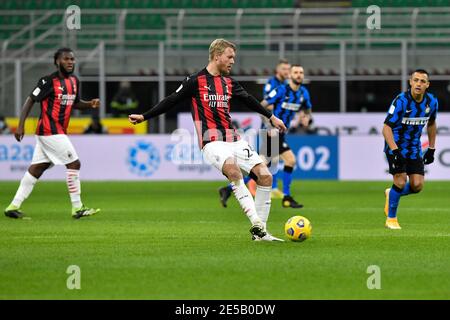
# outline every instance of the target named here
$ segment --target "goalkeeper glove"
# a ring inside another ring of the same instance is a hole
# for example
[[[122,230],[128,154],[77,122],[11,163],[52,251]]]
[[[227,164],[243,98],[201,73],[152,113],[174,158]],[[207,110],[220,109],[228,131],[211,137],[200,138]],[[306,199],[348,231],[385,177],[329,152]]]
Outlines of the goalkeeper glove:
[[[423,161],[425,165],[426,165],[430,164],[434,162],[434,157],[435,149],[428,148],[423,157]]]
[[[393,159],[393,163],[395,168],[402,168],[406,165],[406,161],[405,159],[402,155],[399,149],[394,149],[396,150],[392,150],[394,158]]]

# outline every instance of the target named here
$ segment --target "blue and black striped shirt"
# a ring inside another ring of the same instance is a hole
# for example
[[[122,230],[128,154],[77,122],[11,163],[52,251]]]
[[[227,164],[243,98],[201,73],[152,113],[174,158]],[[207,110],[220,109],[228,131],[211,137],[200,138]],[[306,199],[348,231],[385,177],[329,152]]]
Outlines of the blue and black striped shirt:
[[[288,80],[282,81],[280,81],[276,76],[272,76],[274,77],[269,78],[264,87],[263,94],[264,99],[266,99],[269,93],[274,89],[281,85],[289,83],[288,82]]]
[[[438,108],[438,101],[436,97],[430,93],[425,93],[421,102],[415,102],[409,90],[398,95],[392,103],[389,109],[384,123],[392,128],[394,139],[399,149],[404,157],[410,159],[417,159],[422,157],[421,136],[424,127],[428,122],[436,119]],[[384,151],[393,154],[385,141]]]
[[[291,122],[297,112],[302,109],[304,110],[308,110],[312,108],[309,92],[304,86],[300,86],[299,90],[293,91],[289,84],[284,84],[273,90],[269,94],[266,99],[269,105],[274,105],[273,114],[277,117],[283,121],[287,128],[289,128]]]

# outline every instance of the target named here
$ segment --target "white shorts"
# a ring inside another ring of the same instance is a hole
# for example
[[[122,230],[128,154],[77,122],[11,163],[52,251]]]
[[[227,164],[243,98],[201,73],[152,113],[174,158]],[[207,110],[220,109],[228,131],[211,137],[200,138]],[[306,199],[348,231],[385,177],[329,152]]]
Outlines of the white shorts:
[[[203,156],[206,162],[214,166],[221,172],[226,159],[231,158],[235,161],[241,170],[248,174],[253,167],[263,162],[257,152],[249,145],[247,141],[241,139],[241,140],[234,142],[230,142],[216,141],[207,143],[205,147],[202,150]]]
[[[61,134],[46,136],[42,136],[36,135],[36,144],[31,164],[46,163],[51,163],[54,165],[66,165],[75,161],[78,160],[78,156],[72,144],[67,135]]]

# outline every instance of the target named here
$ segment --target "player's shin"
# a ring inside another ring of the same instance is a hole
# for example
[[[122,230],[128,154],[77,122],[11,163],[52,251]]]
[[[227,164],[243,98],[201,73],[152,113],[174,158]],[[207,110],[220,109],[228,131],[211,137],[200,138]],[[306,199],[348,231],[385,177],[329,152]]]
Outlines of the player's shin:
[[[239,179],[241,180],[231,182],[233,192],[240,205],[249,219],[253,226],[257,224],[262,225],[262,221],[259,217],[255,207],[255,203],[252,197],[243,180],[244,179]]]
[[[395,218],[397,215],[397,210],[400,198],[402,194],[403,189],[401,189],[394,184],[393,185],[389,193],[389,208],[388,217],[391,218]]]
[[[20,208],[20,207],[24,200],[28,198],[28,197],[31,193],[38,179],[36,178],[27,171],[21,180],[20,185],[13,200],[10,206],[14,206],[16,208]]]
[[[266,228],[266,224],[270,213],[271,203],[271,187],[269,186],[263,186],[257,185],[255,200],[255,205],[258,215],[262,221],[264,228],[265,230]]]
[[[293,170],[294,168],[289,166],[285,166],[283,172],[283,191],[284,195],[290,195],[290,188],[292,181],[292,176]]]
[[[82,207],[81,196],[81,185],[79,177],[79,170],[69,169],[67,169],[66,174],[66,180],[69,193],[71,199],[72,205],[74,208],[78,208]]]

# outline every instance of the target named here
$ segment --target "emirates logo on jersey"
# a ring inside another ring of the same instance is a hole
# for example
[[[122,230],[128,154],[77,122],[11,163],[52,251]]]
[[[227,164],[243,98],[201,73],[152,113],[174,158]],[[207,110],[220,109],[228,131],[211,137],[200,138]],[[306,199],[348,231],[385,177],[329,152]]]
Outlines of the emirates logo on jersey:
[[[71,94],[58,94],[57,99],[61,101],[60,104],[63,105],[72,105],[75,100],[76,96],[77,95]]]
[[[227,108],[228,106],[229,99],[230,99],[228,94],[223,95],[217,94],[209,94],[205,93],[203,96],[203,99],[209,103],[209,107],[214,108]]]

